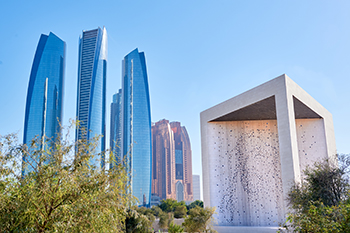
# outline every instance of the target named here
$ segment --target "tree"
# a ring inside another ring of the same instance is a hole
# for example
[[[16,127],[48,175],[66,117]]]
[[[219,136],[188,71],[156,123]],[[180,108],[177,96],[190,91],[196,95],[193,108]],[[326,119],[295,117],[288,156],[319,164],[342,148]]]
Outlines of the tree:
[[[209,208],[210,207],[202,208],[198,206],[196,206],[190,210],[189,213],[188,217],[184,220],[183,226],[185,227],[185,231],[189,233],[196,232],[217,232],[213,229],[212,228],[212,224],[214,220],[213,215],[215,212],[215,207]]]
[[[169,227],[171,223],[173,223],[174,216],[172,212],[167,213],[162,211],[162,212],[159,213],[159,222],[158,224],[161,229],[168,229],[168,227]]]
[[[184,229],[179,225],[177,225],[173,223],[171,223],[168,228],[168,232],[171,233],[180,233],[184,231]]]
[[[349,167],[349,158],[343,155],[336,159],[328,159],[320,162],[316,162],[312,168],[307,167],[304,172],[305,177],[302,183],[298,183],[293,186],[288,194],[288,198],[289,204],[294,210],[307,211],[310,201],[315,202],[320,201],[326,206],[336,206],[347,197],[349,189],[349,181],[347,176],[347,172]],[[340,165],[337,164],[339,160]]]
[[[177,218],[182,218],[186,217],[187,211],[187,210],[186,206],[180,205],[178,206],[176,206],[174,212],[174,217]]]
[[[187,206],[188,211],[196,206],[198,206],[202,208],[204,207],[203,201],[199,200],[197,200],[193,202],[188,205]]]
[[[350,209],[348,173],[349,165],[349,156],[342,155],[336,160],[326,160],[316,163],[313,168],[308,168],[304,171],[305,177],[303,182],[293,186],[288,194],[289,205],[292,211],[288,215],[287,220],[282,226],[280,232],[340,232],[350,232]]]
[[[150,209],[145,207],[141,207],[137,208],[135,205],[136,210],[138,213],[143,215],[146,216],[150,223],[150,226],[152,226],[152,225],[155,220],[155,216],[152,210],[153,209]]]
[[[126,206],[132,205],[133,198],[127,192],[127,175],[125,170],[120,164],[112,170],[106,171],[100,169],[89,163],[89,161],[101,155],[96,153],[97,137],[89,141],[84,139],[73,142],[69,140],[69,132],[73,127],[69,127],[66,135],[58,135],[57,140],[37,138],[32,141],[31,145],[20,145],[15,134],[0,136],[0,229],[5,232],[44,232],[48,231],[67,232],[121,232],[124,228]],[[22,177],[22,168],[27,169],[26,174]],[[26,159],[22,162],[22,155],[26,155]]]
[[[154,216],[159,217],[159,214],[163,211],[158,207],[160,206],[152,206],[151,209]]]
[[[159,206],[162,210],[163,211],[169,213],[169,212],[173,212],[177,206],[186,206],[185,202],[183,201],[177,202],[177,200],[169,199],[165,199],[167,200],[161,200],[161,204],[159,204]]]
[[[327,206],[320,202],[314,202],[310,201],[307,211],[303,212],[298,212],[292,213],[288,215],[286,223],[279,230],[279,232],[296,232],[305,233],[309,232],[318,233],[337,233],[350,232],[350,202],[340,202],[338,206]]]
[[[149,217],[151,217],[141,213],[139,212],[143,212],[143,210],[139,211],[140,208],[134,207],[127,210],[127,214],[125,222],[125,227],[124,231],[128,233],[147,233],[152,232],[152,225],[154,220],[154,216],[152,214],[153,218],[152,222]]]

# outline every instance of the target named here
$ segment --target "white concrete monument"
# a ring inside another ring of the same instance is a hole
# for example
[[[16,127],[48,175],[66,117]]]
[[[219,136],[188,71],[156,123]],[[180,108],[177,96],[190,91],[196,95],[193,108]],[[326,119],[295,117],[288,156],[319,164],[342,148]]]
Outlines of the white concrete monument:
[[[202,163],[203,177],[203,197],[205,206],[216,206],[218,226],[277,226],[285,221],[287,210],[285,198],[293,182],[301,180],[302,172],[306,166],[336,154],[336,149],[332,116],[329,112],[286,75],[282,75],[276,78],[204,111],[200,113],[201,123]]]

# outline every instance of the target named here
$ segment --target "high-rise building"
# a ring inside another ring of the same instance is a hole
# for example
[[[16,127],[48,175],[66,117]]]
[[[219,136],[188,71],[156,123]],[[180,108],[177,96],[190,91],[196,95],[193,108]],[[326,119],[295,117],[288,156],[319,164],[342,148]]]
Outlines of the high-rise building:
[[[105,28],[99,28],[94,30],[84,31],[79,41],[79,53],[78,74],[77,97],[77,120],[79,121],[80,125],[76,132],[76,140],[85,139],[90,140],[97,136],[102,136],[97,146],[96,154],[105,150],[105,131],[106,93],[106,82],[107,60],[107,33]],[[104,167],[104,157],[102,152],[102,158],[95,157],[90,159],[89,163],[97,167]]]
[[[175,184],[175,147],[174,134],[171,128],[168,120],[163,119],[163,120],[156,122],[152,127],[152,195],[159,196],[160,200],[167,199],[176,199]]]
[[[150,206],[151,192],[151,161],[152,157],[151,138],[151,123],[150,102],[148,82],[145,57],[144,53],[135,49],[124,57],[122,71],[122,154],[127,157],[125,161],[129,174],[131,175],[130,182],[132,193],[138,200],[137,206]]]
[[[176,177],[175,175],[176,181],[176,199],[179,201],[193,201],[193,195],[192,172],[192,156],[190,140],[186,128],[179,122],[171,122],[170,125],[174,133],[175,147],[175,169]]]
[[[200,195],[200,175],[193,175],[193,201],[197,200],[201,200]]]
[[[111,157],[110,162],[110,168],[113,168],[115,164],[117,164],[121,162],[122,155],[121,150],[121,118],[122,96],[122,92],[120,88],[118,92],[118,93],[114,94],[113,97],[113,101],[111,104],[111,111],[110,132],[110,153]]]
[[[186,128],[181,126],[181,122],[171,122],[170,125],[168,120],[163,119],[152,126],[152,147],[153,151],[152,172],[152,195],[156,195],[160,197],[160,199],[175,199],[178,201],[184,201],[188,202],[193,200],[192,169],[192,158],[190,140]]]
[[[51,32],[49,35],[42,34],[39,41],[34,58],[31,71],[27,94],[24,128],[24,134],[23,143],[29,145],[31,141],[36,137],[39,137],[42,142],[40,146],[43,146],[45,140],[54,141],[59,134],[61,129],[60,124],[62,120],[63,110],[63,100],[65,64],[65,55],[66,45],[64,41]],[[24,166],[22,173],[26,173],[30,168]],[[24,162],[30,159],[26,154],[23,158]]]

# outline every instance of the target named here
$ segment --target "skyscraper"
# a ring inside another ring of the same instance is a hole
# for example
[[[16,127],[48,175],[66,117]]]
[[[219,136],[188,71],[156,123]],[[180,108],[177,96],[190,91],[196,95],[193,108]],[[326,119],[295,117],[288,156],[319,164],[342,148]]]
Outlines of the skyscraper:
[[[114,94],[113,97],[113,101],[111,104],[111,111],[110,132],[110,154],[111,152],[110,168],[113,168],[115,164],[117,164],[121,162],[122,155],[121,150],[121,120],[122,95],[122,91],[123,90],[119,89],[118,93]]]
[[[54,141],[60,132],[60,122],[62,121],[63,107],[63,99],[65,64],[65,55],[66,45],[64,41],[51,32],[49,35],[42,34],[40,38],[34,58],[30,76],[27,94],[24,129],[24,134],[23,143],[29,145],[32,139],[39,136],[41,141],[47,139]],[[30,158],[25,155],[22,159],[27,162]],[[22,173],[27,172],[29,168],[24,167]]]
[[[106,82],[107,60],[107,33],[105,28],[100,28],[83,32],[83,34],[79,41],[79,53],[78,74],[77,97],[77,120],[79,121],[80,125],[76,132],[76,140],[83,139],[91,140],[96,136],[102,135],[102,137],[97,146],[96,154],[105,150],[105,127],[106,97]],[[89,161],[90,164],[99,167],[104,167],[104,155],[101,159],[96,156]]]
[[[176,199],[175,184],[175,147],[174,134],[171,128],[168,120],[163,119],[163,120],[156,122],[152,127],[152,191],[152,195],[159,196],[160,200],[167,199]]]
[[[170,125],[174,133],[175,147],[175,161],[176,183],[176,199],[179,201],[185,200],[186,201],[193,201],[193,194],[192,171],[192,156],[190,140],[186,128],[179,122],[171,122]]]
[[[192,164],[192,160],[190,140],[186,128],[179,122],[171,122],[170,125],[168,120],[163,119],[155,123],[152,127],[152,155],[153,153],[152,162],[152,195],[157,196],[161,199],[175,199],[178,201],[185,201],[189,202],[193,200]]]
[[[127,169],[131,177],[130,182],[133,195],[138,198],[139,202],[136,205],[150,206],[151,188],[151,161],[152,157],[151,140],[151,125],[150,102],[148,82],[145,57],[144,53],[136,49],[126,55],[123,61],[122,78],[122,152],[123,156],[127,156],[126,163]]]

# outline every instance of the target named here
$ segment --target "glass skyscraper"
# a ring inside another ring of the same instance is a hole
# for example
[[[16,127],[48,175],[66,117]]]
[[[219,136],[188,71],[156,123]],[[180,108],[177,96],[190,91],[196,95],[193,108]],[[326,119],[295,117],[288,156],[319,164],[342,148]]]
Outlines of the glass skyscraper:
[[[107,52],[107,33],[105,28],[100,28],[83,32],[83,34],[79,41],[79,52],[78,75],[77,100],[77,120],[79,121],[80,125],[76,132],[76,138],[77,140],[85,138],[85,139],[90,140],[97,136],[101,135],[102,137],[97,146],[96,153],[97,154],[105,150],[105,133],[106,91]],[[104,157],[102,152],[102,157],[99,158],[96,156],[89,161],[90,164],[99,167],[104,167]]]
[[[128,171],[131,176],[130,183],[131,181],[132,194],[139,199],[138,206],[150,206],[151,190],[151,161],[152,157],[151,140],[151,123],[150,102],[148,82],[145,57],[144,53],[136,49],[126,55],[123,61],[122,70],[122,155],[127,156],[125,161]]]
[[[118,93],[114,94],[113,97],[113,102],[111,103],[110,134],[110,155],[112,156],[110,160],[110,168],[113,168],[115,164],[116,164],[120,163],[122,158],[121,147],[121,122],[122,118],[121,117],[122,97],[122,93],[121,89],[119,89]]]
[[[49,143],[55,140],[59,134],[61,129],[60,124],[62,120],[63,108],[63,99],[65,68],[66,45],[64,41],[51,32],[49,35],[42,34],[39,41],[34,58],[31,71],[27,94],[25,115],[23,143],[29,146],[32,140],[37,136],[41,141],[41,147],[45,139]],[[30,157],[24,154],[23,161],[32,162]],[[31,169],[28,167],[23,167],[23,175]]]

